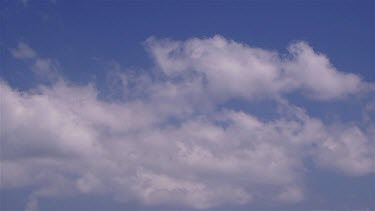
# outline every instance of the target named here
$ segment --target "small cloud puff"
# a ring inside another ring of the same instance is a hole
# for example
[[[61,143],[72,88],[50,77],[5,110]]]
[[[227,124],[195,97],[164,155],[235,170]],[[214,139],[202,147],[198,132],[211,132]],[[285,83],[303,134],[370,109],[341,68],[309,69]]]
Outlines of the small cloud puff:
[[[28,45],[26,43],[20,42],[17,47],[18,48],[14,48],[10,49],[12,56],[17,59],[31,59],[37,57],[37,55],[35,51]]]

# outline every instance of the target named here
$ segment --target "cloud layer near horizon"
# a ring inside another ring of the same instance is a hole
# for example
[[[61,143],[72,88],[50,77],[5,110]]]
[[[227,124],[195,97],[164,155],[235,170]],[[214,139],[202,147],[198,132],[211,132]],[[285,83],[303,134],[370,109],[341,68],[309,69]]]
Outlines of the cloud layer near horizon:
[[[340,122],[328,124],[317,118],[309,116],[303,109],[289,103],[287,99],[290,93],[300,93],[313,100],[335,100],[366,91],[372,85],[363,81],[358,75],[337,71],[325,55],[316,52],[305,42],[296,42],[289,46],[287,55],[281,55],[273,51],[251,47],[219,36],[209,38],[180,41],[149,39],[145,43],[157,66],[159,78],[147,74],[132,76],[125,73],[116,72],[113,87],[120,95],[121,100],[105,101],[98,98],[99,90],[93,85],[75,85],[60,77],[48,87],[42,85],[34,90],[20,92],[1,80],[1,140],[2,188],[34,187],[27,209],[36,209],[38,197],[62,196],[69,194],[111,194],[117,200],[125,202],[136,202],[148,206],[159,205],[207,208],[223,205],[238,205],[260,201],[274,203],[295,203],[305,200],[304,178],[308,176],[309,170],[304,161],[311,160],[317,168],[331,169],[345,175],[360,176],[374,172],[373,159],[373,129]],[[234,99],[243,100],[250,104],[254,101],[265,100],[274,101],[277,118],[266,120],[254,114],[222,106]],[[23,43],[10,51],[16,59],[31,59],[37,67],[38,60],[51,61],[41,58],[27,45]],[[56,74],[56,69],[44,64],[44,74]]]

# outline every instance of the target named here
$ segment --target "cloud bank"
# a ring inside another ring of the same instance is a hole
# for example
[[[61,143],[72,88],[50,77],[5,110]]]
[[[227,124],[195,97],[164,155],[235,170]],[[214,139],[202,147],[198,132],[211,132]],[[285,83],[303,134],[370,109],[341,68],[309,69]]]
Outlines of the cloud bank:
[[[33,187],[27,210],[37,209],[38,197],[60,197],[77,194],[109,194],[123,203],[134,202],[147,206],[161,205],[203,209],[225,205],[241,205],[260,201],[268,203],[297,203],[307,199],[307,191],[303,183],[310,170],[305,160],[312,160],[316,168],[327,169],[349,176],[361,176],[374,172],[373,155],[374,133],[370,126],[365,128],[344,122],[326,123],[316,117],[309,116],[305,110],[288,102],[288,94],[299,93],[312,100],[323,101],[340,99],[366,91],[372,85],[364,81],[357,75],[338,71],[323,54],[317,53],[306,42],[297,42],[288,46],[288,55],[282,55],[277,52],[256,48],[217,36],[205,39],[196,38],[184,41],[151,38],[144,42],[157,67],[157,78],[147,73],[134,76],[119,72],[115,74],[116,82],[113,86],[122,96],[116,100],[103,100],[98,97],[100,91],[93,84],[75,85],[60,77],[50,85],[41,85],[30,91],[19,91],[3,81],[0,82],[1,98],[1,188]],[[269,100],[274,101],[277,118],[265,119],[255,114],[233,109],[225,104],[235,99],[243,100],[250,104],[256,101]],[[39,57],[28,45],[22,43],[10,52],[17,59],[35,59],[35,66],[47,67],[43,64],[37,65]]]

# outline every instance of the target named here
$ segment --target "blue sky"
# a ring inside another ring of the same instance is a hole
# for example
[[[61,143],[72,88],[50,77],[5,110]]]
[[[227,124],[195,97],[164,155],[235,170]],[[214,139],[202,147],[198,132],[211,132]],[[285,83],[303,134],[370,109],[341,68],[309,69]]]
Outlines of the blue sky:
[[[0,5],[0,34],[1,176],[1,210],[229,210],[314,210],[318,209],[339,210],[374,210],[374,139],[375,135],[374,66],[374,1],[291,1],[71,1],[1,0]]]

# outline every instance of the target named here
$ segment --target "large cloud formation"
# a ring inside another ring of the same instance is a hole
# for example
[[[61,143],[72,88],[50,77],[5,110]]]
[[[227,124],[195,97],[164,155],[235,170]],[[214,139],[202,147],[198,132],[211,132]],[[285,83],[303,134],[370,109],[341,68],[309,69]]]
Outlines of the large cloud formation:
[[[1,92],[1,188],[34,187],[26,209],[32,210],[37,208],[38,198],[76,194],[109,194],[124,202],[136,202],[147,206],[160,205],[199,208],[246,204],[258,201],[277,203],[295,203],[305,200],[304,178],[310,173],[305,161],[311,159],[316,167],[328,169],[352,176],[360,176],[374,172],[373,160],[373,132],[368,129],[351,124],[337,123],[328,124],[317,118],[309,116],[304,109],[291,104],[287,101],[289,93],[298,92],[313,100],[334,100],[368,90],[371,84],[364,82],[358,75],[337,71],[324,54],[317,53],[306,43],[298,42],[289,46],[287,55],[248,46],[217,36],[211,38],[180,41],[148,39],[145,43],[157,66],[157,77],[147,74],[133,76],[117,72],[115,88],[122,96],[116,100],[103,100],[98,97],[100,91],[93,85],[75,85],[60,77],[50,85],[41,85],[30,91],[18,91],[3,81],[0,82]],[[234,99],[244,100],[250,105],[253,101],[270,100],[275,102],[276,118],[266,120],[254,114],[239,110],[235,110],[225,104]],[[20,44],[17,49],[11,49],[15,58],[41,60],[27,44]]]

